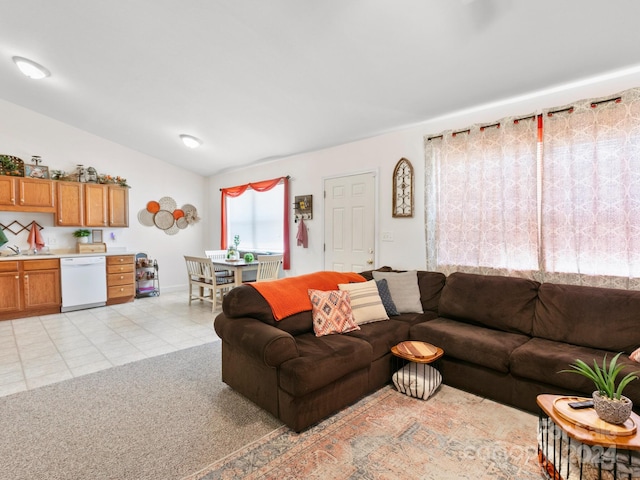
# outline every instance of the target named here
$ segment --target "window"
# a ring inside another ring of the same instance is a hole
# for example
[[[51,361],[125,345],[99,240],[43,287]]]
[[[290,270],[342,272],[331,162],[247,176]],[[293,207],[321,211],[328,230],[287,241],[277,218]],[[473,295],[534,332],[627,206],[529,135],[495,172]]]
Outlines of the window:
[[[249,188],[240,196],[227,198],[227,245],[232,244],[234,235],[240,236],[242,250],[283,253],[283,225],[282,204],[284,185],[278,184],[269,191],[259,192]]]
[[[234,235],[240,235],[240,249],[247,250],[283,253],[283,269],[288,270],[290,266],[289,233],[289,181],[287,176],[274,179],[221,189],[221,248],[226,249],[233,241]]]
[[[482,273],[512,274],[517,271],[537,280],[611,287],[640,289],[640,133],[640,89],[631,89],[617,96],[595,101],[578,102],[569,107],[538,114],[516,122],[512,119],[501,119],[498,132],[494,125],[427,138],[425,143],[427,267],[447,273],[458,270]]]

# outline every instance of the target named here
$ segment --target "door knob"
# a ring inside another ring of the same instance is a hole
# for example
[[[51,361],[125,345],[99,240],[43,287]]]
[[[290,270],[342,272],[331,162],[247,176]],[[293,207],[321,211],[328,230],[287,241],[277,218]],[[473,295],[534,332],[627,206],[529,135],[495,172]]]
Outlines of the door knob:
[[[371,265],[373,264],[373,260],[372,259],[368,259],[367,262],[367,264]]]

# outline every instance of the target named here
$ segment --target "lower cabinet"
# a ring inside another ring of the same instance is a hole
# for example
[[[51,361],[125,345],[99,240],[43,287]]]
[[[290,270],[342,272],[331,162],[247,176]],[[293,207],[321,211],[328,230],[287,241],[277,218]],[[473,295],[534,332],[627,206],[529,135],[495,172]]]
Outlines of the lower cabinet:
[[[59,313],[61,306],[60,268],[58,259],[41,259],[37,260],[6,261],[0,262],[0,320],[19,318],[40,315]]]
[[[116,255],[112,256],[107,256],[107,305],[130,302],[134,300],[135,296],[135,268],[134,255]]]

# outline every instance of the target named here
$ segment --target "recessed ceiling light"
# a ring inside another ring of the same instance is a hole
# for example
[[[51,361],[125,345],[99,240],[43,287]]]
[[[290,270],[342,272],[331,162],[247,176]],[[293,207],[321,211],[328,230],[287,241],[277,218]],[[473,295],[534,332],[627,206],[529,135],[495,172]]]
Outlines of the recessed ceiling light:
[[[180,137],[182,141],[185,145],[186,146],[193,149],[199,147],[203,142],[199,139],[193,136],[185,134],[181,134]]]
[[[42,79],[47,77],[52,74],[44,67],[33,61],[23,57],[15,56],[14,55],[13,60],[23,74],[28,77],[34,79]]]

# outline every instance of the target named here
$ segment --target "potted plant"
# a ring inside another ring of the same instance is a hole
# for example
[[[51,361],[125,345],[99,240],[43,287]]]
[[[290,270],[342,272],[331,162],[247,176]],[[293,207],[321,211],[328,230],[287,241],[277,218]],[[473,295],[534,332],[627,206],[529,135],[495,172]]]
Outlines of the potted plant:
[[[593,381],[596,388],[592,395],[595,411],[602,420],[614,424],[623,424],[630,416],[633,406],[632,401],[621,393],[631,381],[638,379],[638,372],[631,372],[624,376],[616,386],[616,379],[625,366],[617,364],[622,351],[612,358],[607,366],[606,354],[600,367],[594,359],[593,368],[580,359],[576,359],[574,363],[570,365],[571,369],[561,372],[577,373]]]
[[[238,260],[239,258],[238,246],[240,242],[240,238],[239,235],[235,235],[233,241],[234,245],[233,246],[229,246],[227,253],[227,260]]]
[[[5,175],[10,175],[14,173],[17,168],[17,165],[13,158],[7,155],[0,155],[0,163],[1,169]]]
[[[78,239],[78,243],[88,243],[88,238],[91,233],[90,230],[84,229],[80,229],[73,232],[73,236],[77,238]]]

